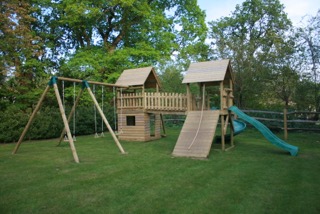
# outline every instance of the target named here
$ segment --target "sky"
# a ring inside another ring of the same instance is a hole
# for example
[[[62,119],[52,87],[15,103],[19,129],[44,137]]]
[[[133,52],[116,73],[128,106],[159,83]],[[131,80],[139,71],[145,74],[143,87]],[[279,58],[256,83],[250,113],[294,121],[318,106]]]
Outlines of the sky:
[[[285,7],[284,11],[288,14],[288,18],[292,21],[294,26],[298,26],[302,24],[301,22],[302,18],[306,15],[310,15],[315,16],[317,12],[320,8],[320,0],[279,0]],[[230,16],[232,11],[234,11],[237,4],[241,4],[246,0],[198,0],[198,4],[202,10],[205,10],[207,16],[206,18],[206,22],[216,20],[222,17]]]

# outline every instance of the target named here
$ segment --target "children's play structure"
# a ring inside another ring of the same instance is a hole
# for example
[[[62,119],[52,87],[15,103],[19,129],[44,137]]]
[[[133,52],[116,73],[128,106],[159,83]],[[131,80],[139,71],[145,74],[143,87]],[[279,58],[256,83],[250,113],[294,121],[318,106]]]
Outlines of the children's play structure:
[[[147,141],[161,138],[161,128],[165,132],[164,123],[162,117],[165,114],[182,114],[187,116],[172,154],[176,156],[203,158],[208,157],[213,140],[216,134],[216,129],[220,121],[221,127],[220,132],[221,144],[221,149],[226,150],[234,147],[234,136],[242,132],[246,128],[246,124],[239,120],[233,120],[234,116],[233,112],[239,115],[239,117],[255,126],[270,142],[288,151],[293,155],[297,154],[298,148],[290,145],[273,135],[271,131],[260,123],[242,112],[233,105],[233,88],[234,80],[230,60],[213,61],[196,63],[192,63],[186,72],[183,82],[187,88],[187,94],[160,92],[161,86],[153,67],[148,67],[124,70],[115,85],[126,85],[130,87],[118,89],[117,102],[118,124],[118,136],[120,140],[137,141]],[[219,108],[215,110],[211,110],[210,101],[215,96],[220,98]],[[198,94],[191,94],[190,84],[197,84],[200,90]],[[226,140],[230,141],[230,146],[226,149]]]
[[[122,87],[126,88],[127,86],[116,85],[103,83],[99,82],[90,81],[61,77],[57,77],[53,76],[50,80],[35,108],[30,117],[27,124],[24,129],[14,149],[13,154],[17,152],[25,136],[42,104],[47,94],[51,87],[53,87],[55,93],[62,118],[64,124],[64,128],[62,132],[60,137],[59,142],[61,141],[65,132],[67,137],[66,139],[69,143],[75,163],[79,163],[79,160],[74,143],[74,136],[72,136],[69,125],[71,119],[75,112],[75,110],[83,93],[86,88],[92,100],[102,119],[112,136],[121,153],[126,154],[122,146],[116,136],[110,125],[94,95],[89,85],[90,84],[97,85],[101,85],[109,87],[115,87],[122,88]],[[61,98],[57,84],[57,80],[82,83],[82,87],[76,99],[68,117],[66,117],[65,109]]]
[[[105,124],[112,136],[121,153],[126,153],[118,140],[137,141],[148,141],[158,139],[162,136],[161,132],[165,135],[165,128],[163,118],[163,114],[181,114],[187,116],[179,136],[172,154],[174,156],[184,157],[205,158],[209,155],[213,140],[216,135],[221,137],[221,148],[223,151],[234,147],[234,136],[245,130],[246,124],[239,120],[234,120],[235,114],[245,121],[251,124],[256,128],[273,144],[289,152],[292,156],[296,156],[299,148],[288,144],[280,139],[261,123],[245,114],[236,107],[233,103],[233,91],[234,79],[230,60],[207,61],[206,62],[192,63],[184,76],[183,83],[186,84],[187,94],[161,92],[161,84],[153,67],[148,67],[124,70],[115,84],[110,84],[59,77],[52,77],[47,87],[43,93],[22,134],[17,144],[13,153],[16,153],[42,102],[50,87],[54,88],[65,129],[61,135],[66,132],[75,162],[79,162],[70,130],[69,125],[70,121],[84,89],[87,89],[93,101]],[[110,126],[88,84],[101,85],[117,88],[117,102],[118,128],[117,137]],[[77,82],[82,82],[82,89],[79,93],[68,118],[66,117],[57,85],[58,80]],[[212,108],[211,104],[213,99],[219,97],[219,103],[213,103],[220,108]],[[199,91],[195,94],[191,88],[191,84],[198,85]],[[220,134],[216,134],[219,121],[220,123]],[[227,145],[226,141],[231,141]]]

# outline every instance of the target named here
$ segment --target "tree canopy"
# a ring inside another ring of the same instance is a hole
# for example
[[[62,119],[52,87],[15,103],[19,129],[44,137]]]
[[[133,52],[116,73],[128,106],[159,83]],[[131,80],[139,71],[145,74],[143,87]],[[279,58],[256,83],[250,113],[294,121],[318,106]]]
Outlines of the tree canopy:
[[[219,20],[208,23],[210,27],[209,36],[213,40],[212,44],[213,56],[217,58],[229,58],[233,59],[233,66],[236,72],[236,88],[238,105],[244,107],[252,105],[254,101],[257,104],[262,101],[258,98],[263,98],[264,102],[268,100],[262,95],[270,90],[269,83],[270,77],[276,73],[280,73],[281,67],[285,66],[282,60],[292,52],[292,47],[290,42],[287,38],[286,33],[291,27],[291,23],[283,9],[283,5],[277,0],[252,0],[246,1],[241,5],[238,5],[230,17],[224,17]]]

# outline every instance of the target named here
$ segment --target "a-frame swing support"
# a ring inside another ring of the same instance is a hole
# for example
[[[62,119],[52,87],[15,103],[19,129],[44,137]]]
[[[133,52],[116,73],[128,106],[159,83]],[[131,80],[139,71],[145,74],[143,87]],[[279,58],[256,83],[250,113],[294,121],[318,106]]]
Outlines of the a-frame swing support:
[[[97,82],[88,81],[68,78],[61,77],[57,77],[53,76],[50,80],[48,84],[40,98],[31,116],[30,116],[29,120],[22,133],[13,151],[13,154],[16,154],[25,136],[42,104],[46,95],[51,87],[53,87],[55,92],[56,97],[58,102],[59,108],[64,124],[64,128],[62,133],[66,132],[71,150],[73,155],[74,161],[79,164],[79,159],[76,150],[72,136],[69,125],[69,122],[74,111],[85,88],[86,88],[90,95],[104,122],[112,136],[115,142],[122,154],[126,153],[117,138],[105,116],[96,99],[89,86],[89,83],[102,85],[115,86],[111,84],[108,84]],[[82,82],[82,88],[72,109],[68,118],[66,116],[65,112],[59,92],[57,84],[57,79],[64,80],[74,82]],[[126,87],[124,86],[118,86],[121,87]]]

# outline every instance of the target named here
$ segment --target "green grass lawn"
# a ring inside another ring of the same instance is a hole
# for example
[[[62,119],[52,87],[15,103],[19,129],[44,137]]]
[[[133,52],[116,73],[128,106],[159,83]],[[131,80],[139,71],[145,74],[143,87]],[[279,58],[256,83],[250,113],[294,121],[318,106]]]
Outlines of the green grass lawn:
[[[180,129],[168,129],[168,136],[159,140],[145,143],[133,142],[121,142],[128,154],[122,156],[109,134],[104,138],[94,138],[90,136],[78,137],[76,144],[77,151],[80,159],[80,164],[74,163],[70,149],[67,143],[57,148],[55,140],[24,142],[15,156],[11,154],[15,144],[0,144],[0,213],[138,213],[271,213],[320,213],[320,133],[289,133],[288,143],[298,146],[300,150],[298,156],[294,157],[267,142],[260,133],[250,128],[235,138],[236,147],[226,153],[212,148],[209,158],[205,160],[171,157]]]

